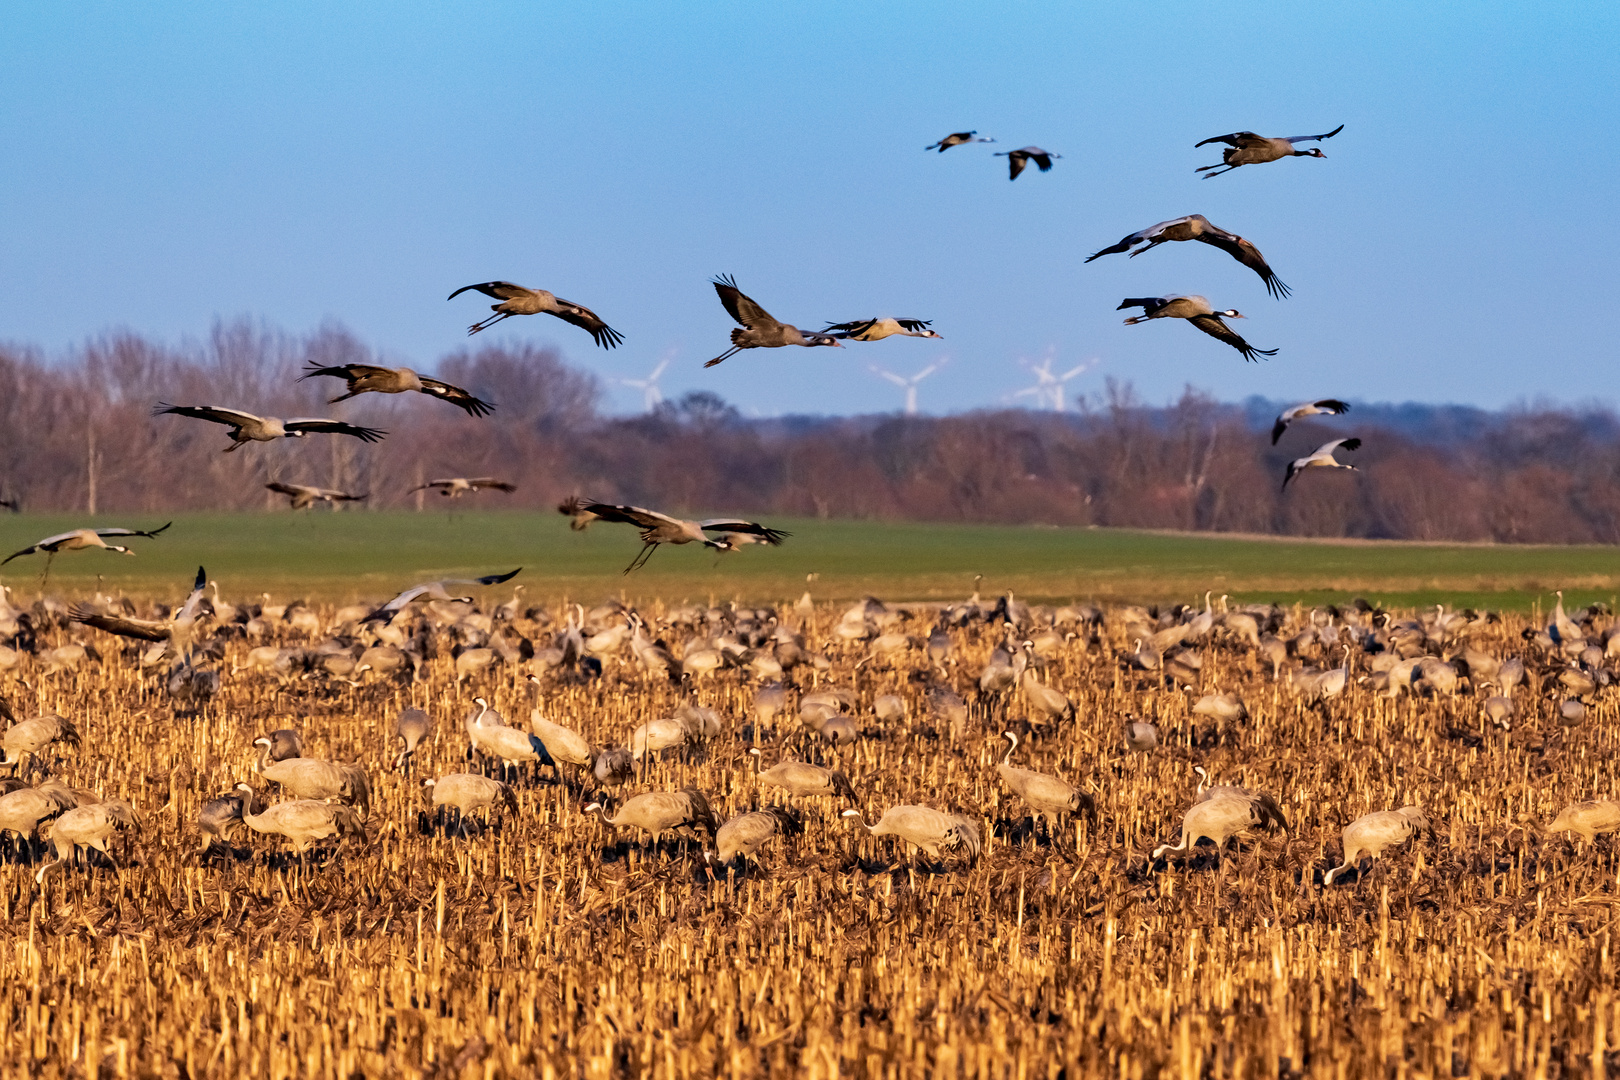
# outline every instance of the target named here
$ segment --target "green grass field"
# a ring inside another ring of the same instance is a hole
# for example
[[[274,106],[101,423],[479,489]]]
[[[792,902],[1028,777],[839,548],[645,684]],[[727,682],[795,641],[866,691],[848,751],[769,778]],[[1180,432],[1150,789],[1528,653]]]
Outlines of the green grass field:
[[[528,513],[182,514],[163,537],[133,540],[137,558],[94,551],[64,553],[53,561],[48,593],[66,598],[102,588],[137,595],[180,597],[201,563],[229,598],[268,592],[277,597],[345,601],[379,597],[420,581],[505,571],[522,565],[529,598],[595,601],[610,595],[632,599],[776,601],[795,598],[808,587],[816,598],[950,599],[967,596],[981,573],[986,596],[1007,589],[1032,600],[1190,600],[1208,588],[1243,600],[1326,601],[1358,596],[1400,607],[1435,603],[1526,610],[1562,587],[1573,604],[1612,599],[1620,588],[1620,549],[1601,547],[1530,547],[1276,540],[1110,530],[771,519],[794,534],[781,549],[750,548],[722,557],[691,547],[661,547],[645,568],[625,578],[620,572],[640,547],[631,527],[598,523],[585,533],[572,533],[559,515]],[[50,534],[93,523],[83,515],[0,515],[0,551],[9,554]],[[45,555],[13,561],[0,572],[18,600],[37,597]],[[153,528],[168,515],[104,514],[94,525]]]

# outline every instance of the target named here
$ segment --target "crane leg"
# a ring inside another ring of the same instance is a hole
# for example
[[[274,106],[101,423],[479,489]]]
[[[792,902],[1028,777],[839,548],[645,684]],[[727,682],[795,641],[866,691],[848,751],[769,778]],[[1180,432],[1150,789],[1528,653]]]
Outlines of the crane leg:
[[[720,363],[740,350],[740,346],[735,346],[719,356],[705,363],[704,367],[711,367]]]
[[[510,316],[510,312],[504,312],[496,314],[470,326],[468,330],[469,336],[492,326]]]

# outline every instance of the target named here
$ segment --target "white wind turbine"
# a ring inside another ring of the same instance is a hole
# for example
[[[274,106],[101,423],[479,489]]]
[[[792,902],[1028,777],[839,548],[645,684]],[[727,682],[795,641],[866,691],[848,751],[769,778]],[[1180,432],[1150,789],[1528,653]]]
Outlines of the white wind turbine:
[[[942,360],[928,366],[909,378],[897,374],[872,365],[868,365],[872,372],[905,390],[904,415],[916,415],[918,411],[918,385],[921,381],[944,365],[946,361]]]
[[[616,381],[626,386],[642,390],[644,398],[644,409],[650,413],[663,401],[664,397],[658,384],[658,380],[670,363],[670,358],[666,355],[647,377],[640,379],[619,378]]]
[[[1024,361],[1019,362],[1034,374],[1038,380],[1035,385],[1018,391],[1010,396],[1015,399],[1026,396],[1034,396],[1038,407],[1046,407],[1058,412],[1065,411],[1065,386],[1067,382],[1095,366],[1096,361],[1088,361],[1060,375],[1054,373],[1051,369],[1054,356],[1050,351],[1039,366],[1033,366]]]

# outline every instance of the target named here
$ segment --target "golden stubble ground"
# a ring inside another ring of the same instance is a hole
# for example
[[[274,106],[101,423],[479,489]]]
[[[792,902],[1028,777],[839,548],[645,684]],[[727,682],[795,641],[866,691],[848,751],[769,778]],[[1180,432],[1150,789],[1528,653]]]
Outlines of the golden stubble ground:
[[[1025,714],[1021,698],[978,706],[958,731],[927,714],[920,654],[862,663],[864,645],[834,645],[814,684],[853,690],[864,738],[842,753],[808,749],[851,774],[868,818],[905,801],[959,810],[979,818],[988,841],[976,865],[933,867],[839,819],[832,801],[803,803],[804,835],[772,844],[761,867],[711,880],[694,844],[611,837],[582,811],[585,781],[565,766],[562,787],[544,769],[517,780],[518,807],[462,839],[430,817],[421,778],[470,768],[462,722],[478,693],[522,724],[536,695],[513,666],[458,685],[445,651],[413,683],[294,681],[229,671],[248,644],[229,645],[224,692],[197,717],[176,714],[154,678],[103,636],[104,662],[49,676],[24,664],[2,684],[21,713],[55,709],[79,722],[83,747],[47,753],[47,769],[72,784],[132,801],[143,824],[123,840],[121,873],[104,862],[33,882],[38,858],[0,863],[0,1071],[15,1076],[811,1076],[1494,1076],[1585,1076],[1618,1066],[1612,940],[1620,867],[1612,838],[1587,846],[1536,829],[1570,801],[1614,796],[1615,708],[1603,701],[1574,729],[1557,723],[1556,697],[1533,676],[1511,733],[1483,724],[1477,698],[1379,700],[1359,686],[1320,707],[1294,696],[1236,642],[1205,646],[1202,688],[1238,692],[1252,717],[1220,733],[1188,711],[1197,695],[1121,669],[1119,656],[1133,646],[1113,624],[1098,643],[1070,642],[1046,675],[1077,704],[1076,721],[1037,730],[1018,762],[1080,783],[1098,806],[1048,835],[996,778],[1001,730]],[[733,670],[682,688],[644,675],[626,657],[597,684],[547,687],[544,711],[601,744],[624,744],[633,726],[691,700],[719,709],[730,729],[687,759],[660,762],[634,790],[698,787],[724,818],[778,796],[755,785],[746,748],[761,745],[767,765],[786,755],[798,721],[754,724],[752,682]],[[303,730],[308,755],[366,763],[376,787],[365,839],[328,847],[303,866],[274,838],[238,832],[233,856],[198,859],[197,807],[252,774],[252,738],[283,725]],[[1193,765],[1278,798],[1294,829],[1183,863],[1148,865],[1153,846],[1173,839],[1196,786]],[[1389,853],[1366,874],[1324,889],[1321,872],[1338,861],[1340,828],[1359,814],[1411,802],[1427,809],[1438,835]],[[393,719],[409,704],[427,708],[438,726],[409,775],[391,771]],[[1001,629],[954,630],[957,662],[948,675],[966,697]],[[1119,730],[1130,712],[1158,720],[1168,745],[1128,757]],[[1501,656],[1524,651],[1512,618],[1474,641]],[[892,691],[911,706],[906,722],[878,723],[872,699]],[[811,644],[827,641],[836,610],[811,618]]]

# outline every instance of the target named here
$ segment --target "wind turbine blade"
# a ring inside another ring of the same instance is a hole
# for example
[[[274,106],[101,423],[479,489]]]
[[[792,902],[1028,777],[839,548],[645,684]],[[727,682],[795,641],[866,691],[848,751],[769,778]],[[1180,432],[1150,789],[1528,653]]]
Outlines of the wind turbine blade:
[[[875,374],[885,379],[898,386],[904,387],[908,385],[907,380],[896,374],[883,369],[878,368],[874,365],[869,365],[869,370]]]
[[[910,382],[913,384],[919,382],[938,369],[940,365],[935,364],[929,366],[912,376]]]
[[[658,379],[668,366],[670,361],[664,358],[647,378],[647,382],[652,382]]]

